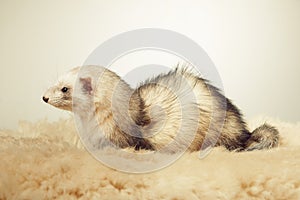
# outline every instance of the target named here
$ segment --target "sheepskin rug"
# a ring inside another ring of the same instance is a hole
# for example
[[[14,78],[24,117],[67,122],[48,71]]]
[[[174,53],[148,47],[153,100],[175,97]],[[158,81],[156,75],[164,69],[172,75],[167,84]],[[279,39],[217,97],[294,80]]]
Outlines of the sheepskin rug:
[[[276,126],[279,130],[282,138],[279,147],[269,150],[237,153],[228,151],[220,147],[214,148],[210,154],[203,159],[199,159],[199,152],[185,154],[173,164],[165,168],[150,173],[138,174],[123,173],[107,167],[92,157],[82,146],[77,134],[72,119],[62,120],[50,123],[46,120],[42,120],[36,123],[20,122],[18,130],[0,130],[0,199],[174,199],[202,199],[230,199],[300,199],[300,123],[288,123],[273,119],[261,117],[250,122],[249,126],[253,129],[265,121]]]

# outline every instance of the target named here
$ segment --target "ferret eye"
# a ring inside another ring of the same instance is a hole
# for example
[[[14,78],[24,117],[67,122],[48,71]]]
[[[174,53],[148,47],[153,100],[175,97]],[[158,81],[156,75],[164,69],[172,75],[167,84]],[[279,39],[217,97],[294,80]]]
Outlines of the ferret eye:
[[[68,90],[68,88],[66,87],[64,87],[60,90],[64,93],[66,93]]]

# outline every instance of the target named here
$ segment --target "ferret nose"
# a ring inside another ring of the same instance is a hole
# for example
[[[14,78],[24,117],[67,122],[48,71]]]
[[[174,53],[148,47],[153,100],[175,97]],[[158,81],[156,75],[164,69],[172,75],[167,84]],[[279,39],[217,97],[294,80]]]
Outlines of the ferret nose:
[[[47,103],[49,99],[48,97],[47,99],[44,95],[42,99]]]

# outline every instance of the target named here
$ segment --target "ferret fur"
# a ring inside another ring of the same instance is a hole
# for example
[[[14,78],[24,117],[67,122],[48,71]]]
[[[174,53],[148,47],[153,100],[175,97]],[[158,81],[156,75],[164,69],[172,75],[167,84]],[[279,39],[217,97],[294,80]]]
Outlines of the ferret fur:
[[[85,113],[93,113],[90,117],[97,120],[97,125],[106,139],[121,148],[132,147],[140,149],[160,150],[170,152],[177,152],[186,148],[191,151],[196,151],[211,146],[224,146],[229,150],[242,151],[271,148],[278,145],[279,134],[276,128],[267,124],[260,126],[251,133],[248,129],[238,108],[215,87],[186,68],[177,67],[169,72],[147,80],[134,89],[130,86],[115,73],[106,68],[99,66],[84,66],[72,70],[60,78],[57,84],[49,88],[43,97],[44,101],[60,109]],[[77,87],[75,93],[75,84]]]

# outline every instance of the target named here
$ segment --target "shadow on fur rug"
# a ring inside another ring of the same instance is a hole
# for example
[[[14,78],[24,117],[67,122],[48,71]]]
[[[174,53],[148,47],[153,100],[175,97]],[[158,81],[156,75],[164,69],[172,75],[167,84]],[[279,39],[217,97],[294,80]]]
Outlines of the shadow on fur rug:
[[[249,127],[255,127],[266,121],[274,125],[280,130],[281,138],[280,147],[269,150],[238,153],[229,152],[222,148],[214,148],[210,154],[202,160],[198,158],[198,153],[187,153],[170,166],[152,173],[140,174],[127,174],[110,169],[94,159],[81,145],[76,133],[72,120],[62,120],[58,122],[50,123],[45,120],[36,123],[20,122],[19,131],[10,131],[4,130],[0,131],[0,199],[128,199],[241,199],[300,199],[300,123],[292,124],[270,119],[259,118],[251,122]]]

